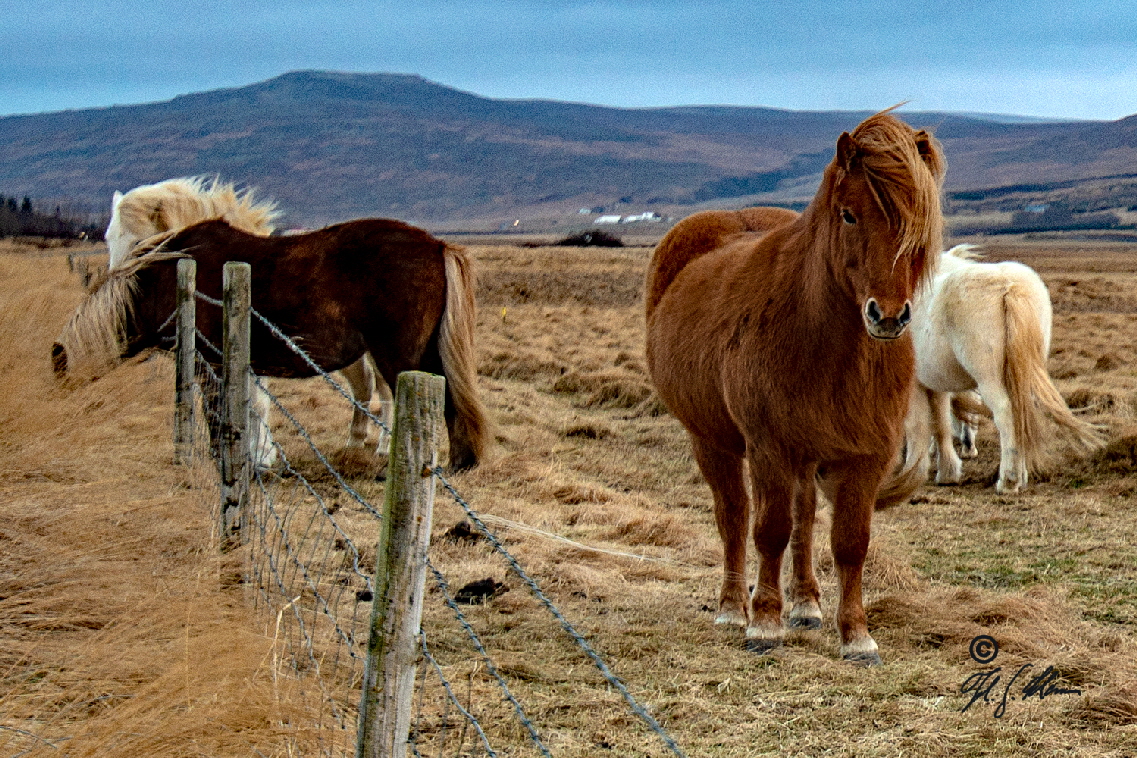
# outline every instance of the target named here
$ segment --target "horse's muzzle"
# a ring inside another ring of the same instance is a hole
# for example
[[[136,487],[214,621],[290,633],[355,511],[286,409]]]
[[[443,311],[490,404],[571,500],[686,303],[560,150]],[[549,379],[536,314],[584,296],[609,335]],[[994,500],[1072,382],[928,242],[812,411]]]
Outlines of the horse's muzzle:
[[[53,370],[57,378],[65,377],[68,367],[66,349],[59,343],[54,343],[51,352]]]
[[[885,318],[875,298],[868,298],[863,313],[866,329],[871,337],[878,340],[886,341],[895,340],[902,335],[911,321],[911,305],[906,301],[898,316]]]

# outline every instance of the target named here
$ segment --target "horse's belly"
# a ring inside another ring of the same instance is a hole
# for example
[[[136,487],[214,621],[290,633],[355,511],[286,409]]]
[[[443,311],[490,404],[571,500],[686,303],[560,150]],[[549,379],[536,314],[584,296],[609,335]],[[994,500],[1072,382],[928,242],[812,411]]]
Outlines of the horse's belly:
[[[917,361],[917,378],[920,384],[927,388],[937,392],[961,392],[973,389],[977,386],[975,380],[953,356],[937,361]]]

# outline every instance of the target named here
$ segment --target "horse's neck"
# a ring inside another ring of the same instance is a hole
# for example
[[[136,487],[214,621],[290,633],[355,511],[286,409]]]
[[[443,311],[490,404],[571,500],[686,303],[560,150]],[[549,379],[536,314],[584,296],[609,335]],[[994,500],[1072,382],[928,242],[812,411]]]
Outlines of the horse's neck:
[[[834,259],[828,249],[828,240],[818,232],[814,224],[803,217],[792,232],[784,237],[783,246],[776,256],[774,273],[776,286],[793,306],[794,310],[813,327],[823,324],[833,324],[834,320],[846,321],[857,328],[861,326],[860,307],[847,280],[844,265]]]

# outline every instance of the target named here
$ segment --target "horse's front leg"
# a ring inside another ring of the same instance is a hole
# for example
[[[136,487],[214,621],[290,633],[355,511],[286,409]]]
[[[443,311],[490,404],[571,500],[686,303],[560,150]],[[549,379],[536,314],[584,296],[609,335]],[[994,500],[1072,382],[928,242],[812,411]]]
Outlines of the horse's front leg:
[[[716,523],[723,546],[724,572],[716,624],[747,625],[746,542],[750,511],[750,504],[742,476],[742,457],[719,449],[691,435],[693,451],[701,472],[711,488],[713,498]]]
[[[976,444],[978,426],[955,411],[956,402],[962,402],[960,398],[967,395],[968,401],[979,406],[982,402],[977,392],[969,391],[958,395],[953,395],[952,400],[953,436],[959,443],[958,453],[962,459],[975,459],[978,455]]]
[[[789,595],[791,606],[789,617],[789,627],[799,629],[821,629],[822,617],[820,606],[820,590],[813,564],[813,535],[817,503],[816,476],[817,466],[813,465],[807,468],[796,488],[793,503],[793,524],[790,539],[792,574]]]
[[[940,485],[958,485],[962,479],[962,462],[955,449],[952,432],[951,393],[926,390],[932,412],[934,437],[936,445],[936,483]]]
[[[259,383],[254,383],[250,377],[251,388],[249,421],[250,451],[253,462],[258,470],[265,471],[273,469],[278,461],[278,450],[271,433],[270,420],[272,405],[268,392],[268,380],[264,377],[259,377]]]
[[[881,665],[881,660],[876,642],[869,633],[862,595],[863,570],[871,535],[871,522],[877,491],[890,466],[890,457],[860,457],[833,468],[831,475],[835,478],[831,544],[840,587],[840,597],[837,614],[837,623],[841,641],[840,651],[843,658],[861,665]]]
[[[780,579],[783,554],[790,540],[792,525],[792,509],[798,474],[750,450],[748,455],[755,512],[753,537],[759,559],[758,575],[750,601],[750,623],[747,629],[747,648],[753,652],[765,653],[781,645],[784,638],[784,629],[782,621],[783,600]]]

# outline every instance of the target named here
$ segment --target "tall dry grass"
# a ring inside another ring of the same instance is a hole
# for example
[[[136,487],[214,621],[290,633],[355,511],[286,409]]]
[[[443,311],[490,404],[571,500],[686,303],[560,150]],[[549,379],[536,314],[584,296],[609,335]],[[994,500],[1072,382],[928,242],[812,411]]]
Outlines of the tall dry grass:
[[[170,434],[172,375],[169,361],[159,359],[126,366],[95,382],[73,389],[60,388],[51,373],[49,355],[51,341],[82,294],[63,257],[7,250],[0,258],[0,456],[0,754],[102,756],[281,755],[298,716],[288,702],[286,685],[272,675],[273,640],[240,598],[220,589],[218,558],[210,532],[208,481],[172,466]]]
[[[1137,269],[1122,251],[1034,250],[1057,302],[1052,372],[1067,400],[1110,428],[1111,444],[1096,458],[1065,460],[1018,499],[994,494],[997,447],[989,424],[963,487],[923,489],[914,503],[877,515],[865,579],[870,625],[886,664],[867,672],[839,661],[833,619],[837,580],[827,546],[828,510],[818,520],[818,562],[827,626],[819,632],[793,632],[777,654],[759,659],[743,649],[741,632],[713,625],[721,556],[707,489],[696,470],[683,431],[656,401],[644,368],[640,291],[648,248],[603,251],[474,246],[480,271],[480,381],[499,433],[490,461],[453,481],[556,603],[691,756],[817,755],[892,756],[1132,755],[1137,739],[1137,436],[1130,345],[1137,344],[1137,314],[1125,309]],[[0,745],[44,755],[60,752],[12,729],[23,729],[79,755],[284,755],[290,740],[303,751],[305,714],[272,666],[272,623],[251,614],[241,600],[218,589],[205,483],[169,465],[170,376],[163,360],[131,364],[92,384],[64,392],[51,380],[46,348],[80,293],[59,259],[33,260],[21,254],[0,255],[0,368],[11,390],[0,397],[0,519],[3,635]],[[444,536],[464,515],[440,494],[431,556],[454,587],[487,577],[505,583],[504,594],[465,611],[555,756],[667,756],[484,543]],[[501,754],[531,755],[527,736],[433,589],[423,623],[433,650],[462,700],[484,722]],[[968,657],[969,640],[982,632],[999,640],[1004,671],[1053,669],[1082,694],[1014,699],[996,719],[996,702],[967,705],[960,685],[982,667]],[[318,383],[280,382],[280,394],[331,448],[343,441],[349,415]],[[427,756],[478,754],[432,682],[423,692],[422,734]],[[359,477],[358,485],[378,498],[380,484]],[[289,450],[297,443],[280,427],[278,437]],[[1030,265],[1031,247],[1010,251]]]

